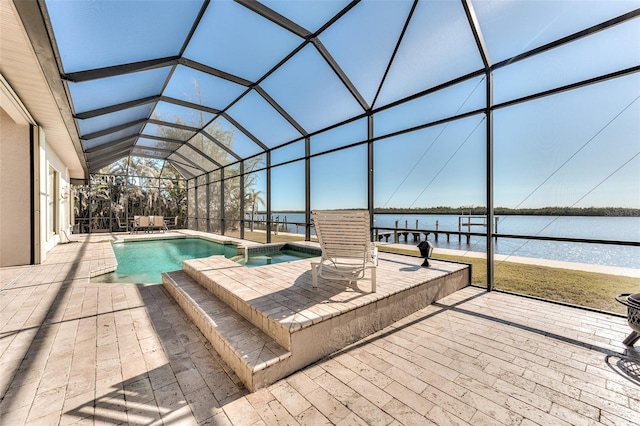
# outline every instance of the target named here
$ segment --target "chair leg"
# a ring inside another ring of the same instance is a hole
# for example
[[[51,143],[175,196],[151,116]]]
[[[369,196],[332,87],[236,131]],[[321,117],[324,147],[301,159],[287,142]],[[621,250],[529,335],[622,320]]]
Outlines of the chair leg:
[[[375,268],[371,268],[371,275],[372,289],[372,293],[376,293],[376,268],[374,267]]]
[[[317,288],[317,283],[318,273],[317,269],[319,266],[319,264],[317,263],[311,263],[312,275],[312,284],[313,288]]]
[[[630,347],[634,345],[640,338],[640,333],[639,333],[634,330],[629,334],[623,342],[623,344]]]

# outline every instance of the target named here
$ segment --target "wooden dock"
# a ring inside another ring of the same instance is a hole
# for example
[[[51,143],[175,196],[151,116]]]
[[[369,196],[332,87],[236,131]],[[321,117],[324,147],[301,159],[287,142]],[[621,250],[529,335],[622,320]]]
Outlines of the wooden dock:
[[[472,232],[471,229],[478,226],[487,228],[486,215],[460,215],[458,218],[458,230],[446,230],[440,229],[438,221],[436,219],[435,229],[419,229],[419,223],[417,219],[415,229],[408,228],[408,221],[405,220],[405,228],[398,228],[398,221],[395,222],[395,228],[390,229],[386,228],[374,228],[375,232],[375,240],[379,242],[388,242],[393,235],[393,242],[400,243],[400,242],[409,243],[409,235],[414,243],[420,242],[424,236],[425,241],[432,233],[436,242],[439,241],[440,234],[446,236],[446,241],[450,243],[451,235],[458,235],[458,242],[462,242],[463,237],[468,245],[470,243],[471,236],[485,236],[486,232]],[[497,234],[498,224],[500,219],[497,215],[494,219],[494,229]]]
[[[458,235],[458,241],[461,243],[463,236],[467,244],[470,244],[470,238],[473,236],[485,236],[485,233],[477,232],[456,231],[448,230],[424,229],[419,230],[411,229],[394,229],[390,230],[381,228],[379,229],[375,229],[375,239],[380,242],[389,242],[390,238],[393,237],[393,242],[400,243],[402,242],[409,243],[411,237],[411,241],[416,242],[420,242],[423,238],[428,239],[429,235],[433,235],[435,241],[439,241],[440,236],[442,235],[446,237],[447,242],[449,242],[452,235]]]

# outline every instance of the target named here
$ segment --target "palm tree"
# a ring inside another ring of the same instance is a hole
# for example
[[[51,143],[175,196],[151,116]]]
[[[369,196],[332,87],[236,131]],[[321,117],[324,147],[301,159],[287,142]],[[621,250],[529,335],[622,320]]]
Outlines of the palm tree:
[[[254,227],[254,217],[257,211],[258,205],[262,204],[264,206],[265,202],[261,195],[263,191],[257,191],[253,188],[248,190],[245,196],[245,203],[251,205],[251,216],[250,229],[253,233]]]

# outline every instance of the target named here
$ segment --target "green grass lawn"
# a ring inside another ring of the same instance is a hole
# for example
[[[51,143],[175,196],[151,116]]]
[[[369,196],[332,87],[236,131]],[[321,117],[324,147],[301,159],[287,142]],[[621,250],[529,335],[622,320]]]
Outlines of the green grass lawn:
[[[583,306],[605,311],[626,314],[627,308],[615,301],[614,297],[618,294],[640,292],[640,279],[628,277],[526,264],[503,261],[495,263],[494,276],[495,288],[501,290],[528,295],[561,302]],[[471,257],[436,254],[432,258],[468,263],[472,265],[472,282],[482,287],[486,287],[486,259]],[[416,249],[398,249],[381,245],[380,250],[390,252],[416,256]]]

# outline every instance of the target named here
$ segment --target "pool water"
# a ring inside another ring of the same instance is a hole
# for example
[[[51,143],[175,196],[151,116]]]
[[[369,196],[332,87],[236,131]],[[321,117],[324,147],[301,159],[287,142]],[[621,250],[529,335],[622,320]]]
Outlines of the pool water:
[[[181,270],[183,260],[208,257],[215,255],[223,255],[229,259],[237,255],[236,245],[225,245],[197,238],[188,238],[186,239],[179,239],[127,242],[113,244],[113,248],[118,264],[117,271],[90,279],[92,282],[113,283],[162,283],[161,273],[170,271]]]
[[[247,267],[254,267],[286,262],[299,260],[309,258],[316,257],[319,255],[284,249],[282,250],[264,255],[250,255],[247,262],[243,259],[238,259],[237,262]]]

